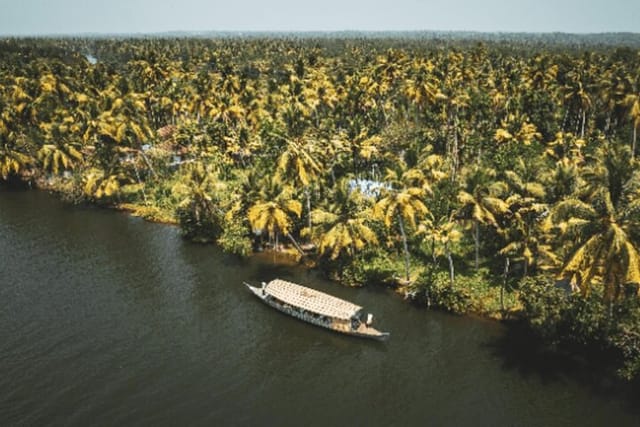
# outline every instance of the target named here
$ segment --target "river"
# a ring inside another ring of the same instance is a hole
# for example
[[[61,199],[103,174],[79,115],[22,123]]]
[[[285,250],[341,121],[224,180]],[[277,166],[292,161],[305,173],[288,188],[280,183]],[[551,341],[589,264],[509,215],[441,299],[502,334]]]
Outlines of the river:
[[[108,210],[67,206],[43,191],[12,192],[0,191],[0,425],[279,425],[406,425],[469,426],[640,425],[640,413],[631,394],[552,361],[530,360],[501,324],[467,317],[458,317],[411,306],[387,290],[343,288],[301,268],[276,266],[268,259],[239,260],[210,245],[193,244],[182,240],[176,227],[150,223]],[[255,283],[275,277],[299,282],[355,302],[375,314],[377,327],[392,334],[389,342],[383,343],[339,335],[292,319],[262,304],[241,285],[244,280]]]

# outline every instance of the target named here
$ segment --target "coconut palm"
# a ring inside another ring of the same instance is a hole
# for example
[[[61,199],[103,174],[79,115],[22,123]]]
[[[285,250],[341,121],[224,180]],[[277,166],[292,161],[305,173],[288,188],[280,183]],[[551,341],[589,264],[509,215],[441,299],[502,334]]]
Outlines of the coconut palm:
[[[443,216],[436,220],[429,218],[419,224],[417,234],[423,236],[424,241],[431,249],[431,255],[435,263],[438,256],[443,256],[447,259],[449,268],[450,287],[454,288],[455,282],[455,267],[452,255],[452,246],[456,244],[461,240],[462,234],[459,229],[458,225],[452,216]]]
[[[11,147],[7,144],[2,144],[0,147],[0,176],[3,180],[7,180],[11,175],[17,175],[27,167],[31,162],[31,158],[27,155]]]
[[[548,203],[553,204],[560,201],[574,193],[577,189],[579,182],[579,166],[564,156],[563,158],[555,162],[553,167],[542,172],[540,177],[540,181],[544,186],[546,190],[546,199]]]
[[[543,203],[537,203],[534,199],[515,195],[510,197],[505,201],[509,206],[511,214],[507,225],[499,230],[505,241],[506,245],[499,252],[502,256],[522,259],[523,266],[522,273],[526,278],[530,268],[540,265],[551,268],[556,266],[558,259],[550,243],[553,223],[549,219],[549,213],[548,206]]]
[[[206,164],[201,161],[183,164],[182,170],[183,178],[172,188],[172,192],[178,199],[177,215],[183,231],[188,236],[208,240],[213,239],[218,232],[224,213],[220,203],[221,195],[227,186],[218,178],[217,164]]]
[[[285,186],[281,186],[281,193],[273,195],[264,195],[249,208],[247,214],[248,219],[254,233],[267,233],[271,242],[275,242],[275,247],[278,248],[278,238],[280,234],[285,235],[298,247],[297,243],[291,234],[293,227],[293,223],[292,214],[299,218],[302,211],[302,205],[299,201],[292,198],[292,188]]]
[[[41,164],[43,170],[52,173],[53,175],[57,175],[62,171],[73,169],[77,162],[81,162],[83,159],[83,154],[79,151],[81,148],[78,143],[63,143],[59,145],[53,144],[45,144],[37,151],[37,157]]]
[[[569,280],[572,285],[584,294],[590,293],[593,282],[600,283],[604,286],[605,299],[612,301],[619,297],[625,285],[632,283],[640,283],[640,256],[637,238],[640,226],[637,216],[640,211],[640,175],[635,162],[630,157],[629,148],[610,143],[599,148],[582,173],[585,182],[573,198],[562,201],[554,208],[553,219],[561,233],[563,240],[568,243],[569,251],[560,276]]]
[[[631,154],[632,159],[635,155],[638,129],[640,129],[640,92],[636,93],[630,94],[625,97],[623,103],[628,109],[628,115],[631,121],[633,135],[632,137]]]
[[[564,102],[567,107],[567,114],[570,111],[577,111],[576,129],[576,133],[580,132],[580,137],[584,139],[585,133],[585,129],[588,113],[591,109],[593,104],[592,96],[589,92],[587,82],[588,78],[587,73],[584,69],[584,63],[580,61],[576,69],[572,70],[567,73],[568,81],[561,89]]]
[[[430,105],[440,101],[444,101],[448,98],[441,91],[439,87],[440,83],[433,72],[435,67],[431,61],[416,60],[412,63],[410,72],[413,74],[405,82],[405,86],[404,91],[407,98],[412,104],[416,106],[416,112],[418,116]]]
[[[371,212],[367,207],[367,200],[357,188],[349,189],[349,180],[345,177],[336,187],[329,197],[331,201],[324,208],[314,209],[313,214],[313,225],[307,232],[312,236],[312,240],[316,242],[320,255],[329,255],[330,259],[335,260],[342,255],[351,258],[368,246],[378,245],[378,240],[376,234],[368,224],[371,218]]]
[[[475,248],[475,269],[479,269],[480,229],[481,225],[497,227],[498,223],[497,216],[509,213],[509,206],[501,197],[506,194],[507,186],[503,181],[496,180],[496,171],[490,168],[475,166],[467,171],[464,177],[464,188],[460,190],[457,197],[460,206],[456,214],[456,218],[468,221],[472,224],[474,244]]]
[[[113,171],[109,173],[97,168],[90,168],[83,173],[82,182],[82,190],[84,194],[88,199],[99,200],[111,200],[113,197],[117,196],[123,184],[131,182],[130,178],[123,174]]]
[[[302,187],[305,194],[307,206],[308,222],[309,227],[311,227],[312,218],[311,209],[311,192],[310,188],[321,172],[321,166],[317,159],[318,155],[318,148],[314,139],[309,136],[303,139],[291,140],[285,139],[286,146],[278,159],[277,164],[275,179],[293,182],[294,184],[298,184]]]
[[[601,74],[597,82],[598,92],[597,98],[602,105],[601,109],[606,114],[604,132],[607,135],[611,135],[611,131],[617,129],[629,111],[625,103],[625,99],[628,94],[632,92],[633,83],[627,74],[625,69],[621,63],[614,63]]]
[[[425,188],[416,187],[404,185],[398,189],[398,176],[397,172],[389,170],[386,181],[396,183],[395,187],[385,189],[382,198],[375,204],[373,212],[374,217],[383,220],[385,225],[388,230],[392,229],[396,223],[400,232],[403,246],[405,269],[405,280],[410,281],[410,257],[406,225],[416,229],[416,222],[429,214],[429,210],[425,204],[424,199],[426,192]]]
[[[503,255],[521,258],[523,262],[523,276],[527,276],[530,266],[535,266],[538,260],[542,258],[552,263],[556,260],[550,246],[545,240],[548,236],[550,225],[545,219],[549,215],[548,207],[544,200],[546,194],[544,186],[538,180],[538,176],[541,165],[532,161],[526,162],[520,157],[516,162],[516,171],[505,171],[505,180],[509,188],[510,195],[505,201],[509,208],[509,219],[500,232],[505,238],[507,245],[499,251]]]
[[[12,175],[17,175],[28,167],[32,163],[32,159],[25,151],[26,147],[23,141],[24,138],[17,135],[15,131],[9,129],[3,120],[0,118],[0,176],[3,180],[7,180]]]

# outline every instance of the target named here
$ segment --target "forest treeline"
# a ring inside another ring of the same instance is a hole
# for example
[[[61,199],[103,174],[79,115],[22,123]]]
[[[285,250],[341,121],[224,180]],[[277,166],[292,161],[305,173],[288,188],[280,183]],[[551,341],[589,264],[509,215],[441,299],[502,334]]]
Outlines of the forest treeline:
[[[588,49],[556,45],[382,39],[274,38],[222,39],[8,39],[0,41],[0,181],[9,186],[25,182],[59,191],[66,200],[124,207],[151,219],[178,223],[189,239],[218,242],[225,250],[245,256],[256,250],[289,250],[341,282],[354,285],[385,284],[420,302],[458,312],[469,311],[522,316],[533,331],[555,347],[599,350],[614,357],[622,375],[631,379],[640,372],[640,177],[637,138],[640,122],[640,51],[628,47]]]

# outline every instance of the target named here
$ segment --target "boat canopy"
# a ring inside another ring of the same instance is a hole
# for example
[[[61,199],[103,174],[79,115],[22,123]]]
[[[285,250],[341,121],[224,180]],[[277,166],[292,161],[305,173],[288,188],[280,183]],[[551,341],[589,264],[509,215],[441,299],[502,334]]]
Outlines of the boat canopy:
[[[264,288],[265,292],[275,298],[284,303],[321,315],[347,320],[352,318],[358,314],[362,309],[362,307],[313,289],[279,279],[276,279],[269,282]]]

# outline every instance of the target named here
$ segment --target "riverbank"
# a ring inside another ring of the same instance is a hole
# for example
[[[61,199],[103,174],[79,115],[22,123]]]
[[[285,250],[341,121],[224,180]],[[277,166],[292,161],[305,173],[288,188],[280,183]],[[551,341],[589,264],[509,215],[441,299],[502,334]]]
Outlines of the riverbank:
[[[289,266],[298,265],[321,272],[333,281],[344,286],[384,286],[392,288],[397,295],[417,306],[442,310],[454,314],[464,314],[499,321],[520,319],[523,309],[519,301],[517,291],[503,289],[500,285],[492,285],[488,280],[488,271],[482,270],[478,273],[458,274],[457,285],[461,292],[450,293],[448,278],[441,274],[426,276],[430,273],[414,259],[411,275],[413,279],[408,283],[400,277],[403,267],[401,259],[384,259],[385,265],[377,268],[376,263],[380,259],[375,259],[367,266],[363,265],[371,260],[359,260],[358,265],[345,266],[346,272],[336,269],[337,264],[319,263],[315,252],[308,252],[303,257],[293,245],[283,242],[279,244],[279,250],[265,249],[246,255],[268,260],[278,265]],[[145,202],[115,202],[111,204],[97,204],[84,200],[83,203],[89,203],[95,206],[125,213],[155,223],[180,227],[180,223],[175,211]],[[60,178],[51,180],[37,180],[28,186],[38,191],[47,191],[70,203],[68,195],[71,181]],[[216,244],[215,239],[208,239],[202,236],[191,237],[185,236],[186,239],[197,243]],[[431,280],[434,284],[430,286],[424,280]],[[426,292],[432,292],[429,297]]]

